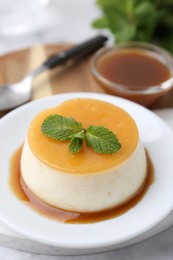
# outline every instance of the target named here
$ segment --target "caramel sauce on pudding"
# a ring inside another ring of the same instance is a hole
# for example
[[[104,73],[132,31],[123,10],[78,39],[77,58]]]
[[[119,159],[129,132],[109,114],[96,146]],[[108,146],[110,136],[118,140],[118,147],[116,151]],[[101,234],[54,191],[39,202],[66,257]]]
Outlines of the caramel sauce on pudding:
[[[100,100],[83,98],[74,98],[66,101],[55,107],[44,110],[36,115],[30,124],[22,149],[19,173],[20,184],[24,192],[35,207],[44,212],[49,212],[50,217],[57,218],[65,222],[76,220],[74,223],[87,222],[95,222],[98,218],[106,219],[111,214],[117,216],[128,209],[127,203],[135,198],[144,188],[147,177],[147,161],[145,151],[139,136],[137,125],[131,115],[121,108],[113,104]],[[97,126],[101,125],[107,128],[116,134],[122,147],[116,153],[108,154],[97,153],[84,144],[81,150],[76,154],[71,154],[68,148],[70,141],[61,141],[50,138],[44,135],[41,130],[42,124],[47,117],[53,114],[58,114],[67,117],[73,117],[76,121],[81,123],[85,129],[91,125]]]
[[[96,174],[119,165],[130,157],[134,150],[135,150],[138,143],[138,130],[135,122],[129,114],[118,106],[100,100],[90,99],[79,99],[67,100],[58,106],[40,112],[33,120],[28,130],[28,141],[30,148],[35,156],[49,166],[59,170],[74,174],[85,174],[92,173]],[[104,154],[99,154],[84,145],[80,152],[74,155],[69,152],[68,148],[69,142],[67,141],[61,142],[63,141],[54,140],[43,135],[41,131],[41,125],[47,116],[52,114],[58,114],[67,117],[73,117],[76,121],[81,122],[84,128],[86,128],[91,125],[97,126],[101,125],[107,128],[116,134],[122,146],[118,152],[110,155]]]
[[[151,185],[154,181],[154,172],[152,163],[150,157],[146,151],[147,161],[147,176],[145,181],[143,185],[138,192],[135,197],[121,206],[100,212],[85,213],[71,212],[65,211],[51,206],[47,204],[34,195],[28,187],[26,186],[21,178],[20,163],[22,148],[21,146],[12,156],[10,164],[10,174],[9,183],[12,190],[16,197],[20,200],[25,203],[40,214],[51,219],[63,222],[64,223],[82,224],[83,223],[85,224],[98,222],[114,218],[119,216],[125,213],[139,203],[142,199]]]

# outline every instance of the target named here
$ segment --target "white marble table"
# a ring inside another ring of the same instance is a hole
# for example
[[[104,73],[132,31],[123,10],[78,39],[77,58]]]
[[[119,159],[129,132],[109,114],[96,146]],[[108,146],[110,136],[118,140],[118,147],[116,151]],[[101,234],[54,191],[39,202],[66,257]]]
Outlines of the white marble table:
[[[53,256],[33,254],[0,247],[0,259],[3,260],[74,260],[72,259],[79,260],[135,260],[172,260],[173,258],[173,227],[172,227],[158,235],[141,243],[122,249],[105,253],[92,255],[82,256]]]
[[[35,44],[42,43],[78,42],[79,42],[95,34],[95,31],[89,25],[93,18],[95,18],[99,12],[94,4],[94,0],[82,0],[84,1],[76,0],[51,0],[48,6],[40,11],[41,13],[36,16],[31,13],[30,15],[33,22],[33,27],[31,27],[29,31],[16,35],[4,35],[0,34],[0,55],[14,50],[31,46]],[[15,233],[4,226],[0,222],[0,233],[4,235],[3,238],[4,240],[0,247],[0,260],[12,260],[34,259],[39,260],[51,260],[55,259],[60,260],[68,260],[72,259],[89,260],[93,259],[106,260],[116,259],[117,260],[151,260],[164,260],[173,260],[173,227],[171,227],[159,234],[140,243],[114,251],[99,254],[82,256],[66,256],[40,255],[12,249],[10,248],[15,248],[15,241],[12,246],[8,236],[14,237]],[[166,110],[155,111],[173,130],[173,109],[168,109]],[[20,248],[22,251],[22,246]]]

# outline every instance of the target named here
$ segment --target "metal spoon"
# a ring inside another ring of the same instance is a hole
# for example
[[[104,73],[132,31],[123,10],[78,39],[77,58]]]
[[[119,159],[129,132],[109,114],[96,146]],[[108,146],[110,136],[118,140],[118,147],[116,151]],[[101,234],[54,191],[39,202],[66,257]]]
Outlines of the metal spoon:
[[[31,86],[33,78],[35,77],[44,71],[48,69],[51,69],[58,65],[62,65],[63,64],[67,61],[73,59],[78,59],[90,54],[100,48],[104,45],[105,41],[107,41],[107,37],[103,36],[97,36],[77,46],[61,52],[51,57],[40,66],[31,72],[21,81],[17,83],[6,85],[0,86],[0,111],[9,110],[21,105],[30,100],[31,98],[32,91]]]

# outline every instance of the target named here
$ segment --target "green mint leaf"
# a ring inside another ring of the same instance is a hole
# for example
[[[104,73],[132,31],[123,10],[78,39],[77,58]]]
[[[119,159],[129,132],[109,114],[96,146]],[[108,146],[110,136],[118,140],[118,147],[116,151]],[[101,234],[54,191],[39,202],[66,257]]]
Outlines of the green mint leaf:
[[[77,133],[72,137],[77,138],[84,140],[85,138],[85,134],[86,130],[84,128],[79,132]]]
[[[98,153],[109,154],[111,154],[117,152],[121,147],[121,145],[118,139],[114,133],[108,129],[103,127],[104,126],[89,126],[86,130],[86,142],[87,146],[91,148]]]
[[[110,154],[117,152],[121,147],[121,145],[115,134],[108,129],[107,129],[102,126],[89,126],[86,130],[80,122],[76,122],[73,117],[67,118],[57,114],[54,114],[47,117],[44,121],[41,126],[41,130],[44,135],[53,139],[64,141],[66,140],[70,140],[69,147],[69,151],[73,154],[78,153],[82,147],[84,140],[85,140],[88,147],[92,148],[95,152],[99,153]]]
[[[48,116],[44,121],[41,127],[41,129],[44,135],[53,139],[62,140],[62,141],[67,140],[71,140],[75,135],[80,133],[83,129],[82,124],[78,122],[75,121],[74,118],[67,118],[57,114],[53,114],[53,115]]]
[[[92,26],[96,28],[102,29],[103,28],[108,27],[108,23],[106,17],[103,17],[98,19],[94,21],[93,20]]]
[[[101,30],[105,28],[110,31],[116,42],[123,42],[128,40],[135,41],[143,41],[157,44],[164,48],[173,53],[172,40],[173,30],[173,17],[172,13],[173,7],[173,0],[166,0],[162,1],[154,0],[148,0],[144,1],[136,0],[95,0],[98,7],[101,11],[99,16],[92,22],[92,26],[97,29]]]
[[[83,141],[83,139],[79,138],[72,138],[69,145],[69,151],[73,154],[75,154],[79,152],[82,147]]]

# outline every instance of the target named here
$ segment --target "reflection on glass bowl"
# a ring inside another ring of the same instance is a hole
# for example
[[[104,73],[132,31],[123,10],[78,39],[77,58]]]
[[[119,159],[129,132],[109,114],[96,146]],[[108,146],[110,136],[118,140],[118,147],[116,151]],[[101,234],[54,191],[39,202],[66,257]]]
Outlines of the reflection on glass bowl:
[[[112,47],[103,48],[95,54],[92,60],[91,69],[95,79],[102,88],[108,93],[128,99],[132,100],[145,106],[149,106],[156,100],[167,93],[173,86],[173,59],[171,55],[163,49],[152,44],[137,42],[127,42],[118,44]]]

